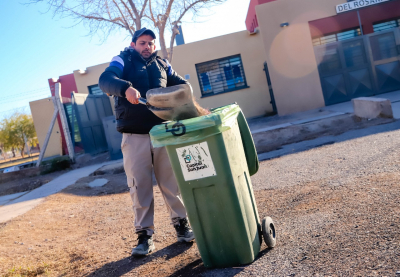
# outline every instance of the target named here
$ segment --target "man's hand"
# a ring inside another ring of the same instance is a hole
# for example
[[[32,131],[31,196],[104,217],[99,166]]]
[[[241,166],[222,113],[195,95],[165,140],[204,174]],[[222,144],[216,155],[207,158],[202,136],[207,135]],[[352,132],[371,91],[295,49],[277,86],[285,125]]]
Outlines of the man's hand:
[[[125,92],[126,98],[130,103],[135,104],[139,104],[139,99],[141,96],[140,92],[134,88],[133,87],[129,87]]]

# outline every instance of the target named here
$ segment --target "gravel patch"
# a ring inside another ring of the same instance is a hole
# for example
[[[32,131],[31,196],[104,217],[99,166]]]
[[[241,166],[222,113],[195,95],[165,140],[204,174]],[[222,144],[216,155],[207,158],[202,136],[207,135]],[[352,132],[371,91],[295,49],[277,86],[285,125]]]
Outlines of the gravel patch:
[[[400,173],[399,169],[400,155],[400,131],[395,130],[344,141],[262,162],[258,173],[252,177],[254,192],[260,217],[271,216],[276,224],[277,234],[277,246],[270,250],[263,244],[259,255],[252,264],[220,269],[205,269],[195,243],[183,244],[176,243],[176,236],[170,223],[160,191],[155,187],[155,217],[156,233],[154,237],[156,252],[150,256],[133,260],[129,256],[132,247],[136,245],[136,238],[133,233],[131,201],[127,191],[125,174],[104,174],[99,177],[110,180],[104,187],[89,188],[88,184],[100,176],[91,176],[83,178],[60,193],[49,197],[44,203],[22,216],[0,226],[0,274],[7,274],[14,266],[18,273],[25,273],[28,268],[33,272],[42,272],[51,276],[244,276],[400,276]]]

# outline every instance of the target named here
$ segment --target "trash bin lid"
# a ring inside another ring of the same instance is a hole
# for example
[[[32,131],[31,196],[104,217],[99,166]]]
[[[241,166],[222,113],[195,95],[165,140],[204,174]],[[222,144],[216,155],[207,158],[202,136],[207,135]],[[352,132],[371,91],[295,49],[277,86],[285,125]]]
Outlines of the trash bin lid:
[[[150,131],[150,135],[153,147],[161,147],[171,145],[178,145],[186,143],[192,143],[223,132],[229,130],[238,121],[247,163],[250,175],[254,175],[259,170],[259,162],[256,150],[251,133],[246,120],[240,108],[237,104],[229,105],[214,109],[211,110],[211,114],[203,116],[180,121],[170,121],[163,124],[154,126]]]
[[[150,131],[150,135],[153,147],[160,147],[170,145],[179,145],[179,144],[195,142],[220,133],[230,129],[235,123],[238,115],[241,111],[240,107],[236,104],[229,105],[214,109],[211,110],[211,114],[180,121],[169,121],[162,124],[154,126]]]

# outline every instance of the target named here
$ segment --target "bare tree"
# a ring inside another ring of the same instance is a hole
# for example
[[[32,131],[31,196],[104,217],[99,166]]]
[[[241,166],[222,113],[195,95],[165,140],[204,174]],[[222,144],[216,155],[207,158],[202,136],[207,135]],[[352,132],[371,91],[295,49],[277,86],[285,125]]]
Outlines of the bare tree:
[[[111,32],[121,28],[127,30],[132,35],[137,30],[142,28],[142,24],[148,2],[148,0],[31,0],[25,4],[32,4],[45,2],[48,7],[48,12],[52,12],[53,16],[70,17],[76,20],[76,25],[82,23],[89,28],[89,35],[94,36],[92,35],[98,34],[102,35],[103,39],[106,39]]]
[[[89,35],[101,34],[105,40],[111,32],[121,28],[127,30],[132,35],[137,30],[147,23],[154,26],[158,32],[162,56],[172,62],[174,42],[176,36],[179,32],[178,27],[183,17],[189,13],[195,18],[201,10],[212,7],[214,5],[222,3],[228,0],[30,0],[27,4],[37,3],[45,2],[48,6],[48,11],[53,11],[53,16],[72,17],[78,24],[82,23],[89,28]],[[170,39],[169,52],[166,43],[166,32],[171,35]]]
[[[149,0],[148,7],[148,13],[146,16],[154,25],[158,30],[161,50],[162,56],[166,58],[172,63],[174,42],[176,35],[180,33],[178,27],[185,15],[190,12],[194,19],[202,9],[209,8],[212,6],[224,2],[228,0]],[[168,52],[166,45],[165,32],[167,28],[171,33],[170,43]]]

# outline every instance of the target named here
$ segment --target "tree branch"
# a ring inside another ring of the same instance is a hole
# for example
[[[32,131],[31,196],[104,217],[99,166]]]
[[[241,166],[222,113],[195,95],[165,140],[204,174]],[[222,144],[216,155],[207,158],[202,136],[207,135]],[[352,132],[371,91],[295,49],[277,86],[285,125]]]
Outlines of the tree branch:
[[[147,4],[148,0],[145,0],[143,5],[142,8],[141,12],[140,13],[140,17],[144,17],[143,16],[145,9],[145,8]]]
[[[131,17],[131,18],[134,22],[136,19],[133,15],[131,11],[127,5],[123,0],[120,0],[120,1],[124,6],[125,8],[128,12]]]
[[[172,34],[171,36],[169,52],[168,57],[169,62],[172,63],[173,51],[174,45],[174,41],[176,37],[176,36],[179,32],[177,25],[177,23],[176,23],[173,28],[172,30]]]
[[[181,21],[190,11],[195,17],[201,9],[225,2],[226,0],[24,0],[27,4],[42,3],[47,4],[48,11],[53,12],[53,17],[57,15],[61,17],[72,17],[74,20],[74,26],[83,22],[89,29],[89,35],[93,36],[95,34],[103,35],[104,40],[110,35],[112,31],[118,28],[122,28],[128,31],[132,35],[136,30],[141,29],[143,22],[154,25],[158,32],[162,55],[172,61],[173,47],[174,41],[178,33],[178,26]],[[165,31],[167,26],[172,29],[171,40],[169,43],[170,49],[168,54],[165,38]]]
[[[74,14],[76,14],[75,15],[83,18],[84,19],[100,21],[103,21],[115,24],[123,28],[125,28],[125,25],[117,22],[119,21],[123,21],[119,18],[109,19],[103,17],[88,15],[78,14],[80,13],[73,11],[69,11]]]
[[[116,0],[112,0],[113,2],[116,6],[122,17],[122,19],[125,25],[125,27],[131,34],[132,36],[133,34],[133,33],[125,17],[117,3],[114,1]]]
[[[156,26],[156,22],[157,22],[154,17],[152,10],[152,4],[151,0],[149,0],[149,6],[150,18],[154,23],[155,27]]]
[[[169,18],[170,12],[171,12],[172,4],[173,4],[175,0],[169,0],[169,1],[166,11],[164,15],[164,18]],[[165,22],[166,24],[166,21]]]
[[[136,5],[134,4],[132,0],[128,0],[129,3],[132,9],[134,14],[135,14],[136,18],[139,18],[139,14],[136,8]]]
[[[204,2],[204,0],[198,0],[194,2],[187,7],[183,9],[185,10],[181,13],[181,14],[176,21],[181,21],[181,20],[186,13],[188,11],[193,8],[193,7],[199,3]]]

